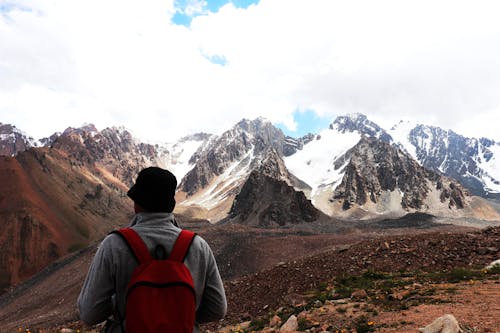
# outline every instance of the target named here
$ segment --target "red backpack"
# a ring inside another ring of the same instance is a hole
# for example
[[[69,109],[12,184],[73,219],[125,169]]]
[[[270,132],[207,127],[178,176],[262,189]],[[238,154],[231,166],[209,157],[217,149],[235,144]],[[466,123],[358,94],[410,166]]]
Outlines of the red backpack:
[[[192,333],[195,324],[196,308],[194,284],[190,272],[183,262],[195,235],[193,232],[182,230],[175,243],[169,257],[163,260],[154,259],[140,236],[132,228],[123,228],[115,232],[123,237],[140,264],[134,270],[127,288],[126,302],[125,323],[127,333],[148,333],[179,332]]]

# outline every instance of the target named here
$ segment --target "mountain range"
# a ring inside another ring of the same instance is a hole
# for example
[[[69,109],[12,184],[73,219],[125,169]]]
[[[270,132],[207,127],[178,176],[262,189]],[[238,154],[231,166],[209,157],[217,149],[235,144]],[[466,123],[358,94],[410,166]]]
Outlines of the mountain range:
[[[278,227],[298,224],[327,223],[400,217],[408,213],[423,212],[449,219],[471,219],[475,221],[500,221],[498,210],[487,200],[500,194],[500,167],[497,161],[500,151],[500,144],[485,138],[469,138],[435,127],[401,122],[387,131],[359,113],[336,118],[327,129],[298,138],[287,136],[266,119],[242,120],[220,135],[196,133],[169,144],[148,143],[138,139],[123,127],[112,127],[99,131],[91,123],[78,128],[71,128],[37,141],[11,125],[0,124],[0,176],[5,187],[0,196],[0,215],[7,231],[0,238],[0,245],[7,250],[0,254],[0,289],[16,284],[57,258],[93,243],[117,226],[124,225],[132,214],[126,191],[142,168],[154,165],[170,169],[179,179],[176,214],[208,220],[213,223],[236,223],[254,227]]]

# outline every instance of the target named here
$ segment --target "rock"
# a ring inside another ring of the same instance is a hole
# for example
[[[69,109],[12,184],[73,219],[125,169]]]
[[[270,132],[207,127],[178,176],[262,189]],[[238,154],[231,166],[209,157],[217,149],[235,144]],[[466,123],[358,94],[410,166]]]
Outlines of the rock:
[[[350,299],[343,298],[345,299],[341,299],[331,300],[327,301],[328,304],[338,305],[339,304],[343,305],[344,304],[348,304],[349,300]]]
[[[314,306],[317,308],[321,307],[322,305],[323,307],[323,302],[319,301],[321,300],[317,300],[314,302]]]
[[[490,269],[494,268],[496,266],[500,266],[500,259],[499,259],[497,260],[496,260],[490,263],[490,264],[485,268],[489,270]]]
[[[243,322],[238,325],[242,330],[246,330],[250,327],[251,321],[245,321],[247,322]]]
[[[298,321],[296,316],[295,315],[291,315],[288,320],[281,326],[280,331],[281,332],[290,332],[297,331],[298,327]]]
[[[392,294],[391,296],[392,298],[397,300],[401,300],[408,296],[410,293],[410,291],[406,290],[402,290],[404,291],[397,292]]]
[[[59,331],[62,333],[71,333],[76,332],[72,329],[67,328],[63,328]]]
[[[278,327],[280,326],[282,322],[280,317],[276,315],[274,316],[270,319],[269,326],[272,327]]]
[[[362,289],[361,290],[357,290],[355,291],[351,294],[351,298],[358,300],[364,299],[368,297],[368,295],[366,291]]]
[[[419,328],[419,332],[424,333],[457,333],[462,332],[458,322],[454,316],[450,314],[447,314],[435,320],[429,325],[423,328]]]

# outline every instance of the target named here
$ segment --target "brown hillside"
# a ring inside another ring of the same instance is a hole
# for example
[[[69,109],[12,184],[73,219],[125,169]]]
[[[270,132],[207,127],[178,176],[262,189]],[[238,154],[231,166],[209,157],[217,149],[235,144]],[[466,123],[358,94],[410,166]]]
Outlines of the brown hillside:
[[[0,292],[5,289],[22,281],[39,271],[57,258],[90,244],[116,226],[125,223],[127,219],[126,212],[131,210],[129,204],[120,192],[120,184],[106,183],[95,177],[86,167],[75,167],[63,153],[55,149],[32,149],[19,154],[16,158],[0,157],[0,179],[2,186],[0,197],[0,216],[4,230],[0,235],[0,245],[3,250],[0,254]]]

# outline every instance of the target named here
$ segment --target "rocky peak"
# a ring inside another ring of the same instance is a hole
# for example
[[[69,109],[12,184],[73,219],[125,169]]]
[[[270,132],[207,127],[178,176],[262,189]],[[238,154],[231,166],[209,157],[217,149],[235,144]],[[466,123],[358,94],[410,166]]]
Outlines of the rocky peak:
[[[244,119],[238,123],[232,128],[221,135],[210,140],[208,144],[197,157],[196,165],[187,173],[180,185],[181,189],[187,193],[192,194],[208,185],[212,179],[220,175],[231,165],[249,159],[248,163],[243,163],[246,165],[256,165],[251,160],[261,158],[269,148],[275,149],[278,154],[282,156],[284,141],[284,134],[269,122],[263,118],[258,118],[252,121]]]
[[[311,222],[317,220],[321,214],[306,197],[302,191],[296,191],[293,187],[299,185],[300,181],[287,170],[283,160],[277,151],[270,147],[262,156],[259,165],[252,170],[242,187],[239,193],[234,200],[229,214],[229,218],[237,222],[259,227],[278,226],[307,222]]]
[[[37,146],[33,138],[28,136],[17,128],[9,124],[4,124],[0,123],[0,155],[5,156],[13,156],[22,151],[24,151],[32,147]]]
[[[432,126],[418,125],[409,132],[408,138],[410,142],[415,148],[416,157],[424,167],[441,172],[458,180],[466,186],[471,189],[472,193],[478,195],[484,195],[488,193],[485,187],[485,180],[490,184],[500,189],[500,179],[497,179],[495,175],[489,173],[481,165],[486,164],[493,158],[494,154],[492,150],[495,145],[495,141],[484,138],[478,139],[464,137],[450,130],[448,131]]]
[[[425,202],[432,190],[439,191],[441,203],[451,208],[463,208],[466,202],[465,197],[467,193],[457,182],[422,167],[410,156],[386,142],[373,138],[363,137],[358,144],[347,152],[343,160],[349,160],[341,183],[334,191],[333,200],[343,200],[343,209],[347,210],[355,204],[362,205],[370,201],[376,204],[380,201],[383,192],[390,192],[399,191],[401,195],[401,208],[406,209],[425,210]]]
[[[262,159],[259,168],[258,166],[258,171],[267,176],[280,180],[288,181],[290,175],[282,159],[279,155],[276,150],[271,148],[265,154]]]
[[[52,147],[66,152],[71,160],[73,165],[77,166],[90,165],[100,165],[121,181],[128,185],[132,184],[138,172],[143,168],[154,165],[162,167],[166,167],[167,163],[158,152],[154,145],[141,142],[134,137],[129,131],[122,127],[112,127],[99,131],[92,125],[87,125],[80,128],[68,128],[53,142]]]
[[[181,138],[178,142],[179,143],[183,143],[189,141],[207,141],[214,135],[206,133],[202,132],[201,132],[185,136]]]
[[[319,135],[311,134],[313,133],[309,133],[304,136],[300,138],[296,139],[292,137],[288,136],[285,137],[285,140],[283,148],[283,155],[286,156],[290,156],[294,154],[299,150],[302,150],[304,146],[315,139],[319,138]]]
[[[367,119],[365,115],[359,113],[355,113],[344,116],[340,116],[336,118],[334,122],[330,125],[330,129],[339,131],[341,133],[352,132],[356,131],[363,135],[379,138],[381,140],[387,142],[391,142],[392,138],[386,131],[373,122]]]
[[[87,123],[78,128],[68,127],[63,133],[63,135],[70,135],[74,134],[81,135],[85,135],[89,134],[91,135],[96,134],[99,132],[95,126],[95,125]]]
[[[51,135],[51,136],[40,139],[39,141],[42,147],[51,147],[58,137],[60,137],[62,133],[61,132],[57,132]]]

